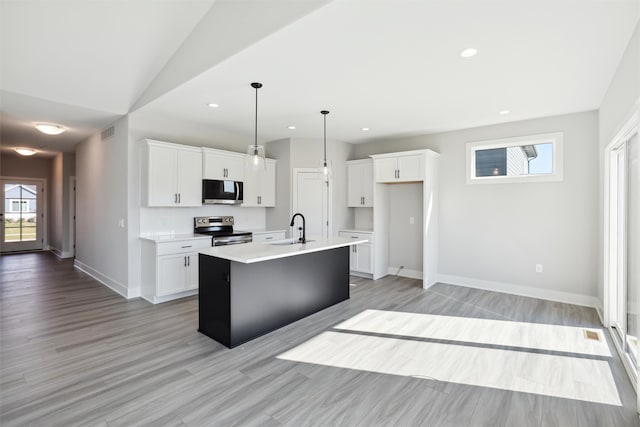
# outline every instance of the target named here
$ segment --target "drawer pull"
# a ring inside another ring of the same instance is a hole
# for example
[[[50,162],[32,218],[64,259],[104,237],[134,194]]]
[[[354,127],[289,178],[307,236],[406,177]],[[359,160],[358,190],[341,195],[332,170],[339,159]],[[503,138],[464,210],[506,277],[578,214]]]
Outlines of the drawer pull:
[[[271,240],[274,238],[271,236],[269,237],[265,237],[265,240]]]
[[[186,246],[181,246],[181,248],[191,248],[192,246],[193,245],[190,245]]]

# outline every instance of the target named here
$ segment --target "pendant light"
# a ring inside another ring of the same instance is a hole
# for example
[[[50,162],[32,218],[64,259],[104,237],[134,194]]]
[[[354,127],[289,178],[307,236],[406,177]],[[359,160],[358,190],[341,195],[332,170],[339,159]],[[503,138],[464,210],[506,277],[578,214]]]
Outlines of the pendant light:
[[[325,182],[328,181],[332,173],[331,162],[327,160],[326,127],[326,118],[329,113],[329,110],[323,110],[319,112],[323,115],[324,132],[323,149],[323,156],[322,169]]]
[[[254,82],[250,84],[255,90],[255,121],[254,144],[248,146],[246,159],[247,159],[248,166],[255,170],[259,170],[260,163],[262,162],[263,167],[266,168],[265,157],[265,153],[264,146],[258,145],[257,140],[257,131],[258,109],[258,90],[263,86],[262,83]]]

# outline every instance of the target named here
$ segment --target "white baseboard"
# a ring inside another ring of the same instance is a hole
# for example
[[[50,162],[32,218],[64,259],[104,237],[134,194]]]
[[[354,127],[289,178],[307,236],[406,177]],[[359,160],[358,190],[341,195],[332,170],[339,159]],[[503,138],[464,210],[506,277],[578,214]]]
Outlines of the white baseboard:
[[[598,307],[598,301],[596,297],[585,295],[530,287],[500,282],[489,281],[450,275],[438,274],[436,278],[438,282],[455,285],[510,294],[536,298],[565,303],[596,308]]]
[[[76,259],[74,262],[74,267],[87,274],[127,299],[135,298],[140,296],[140,288],[129,288],[105,275]]]
[[[423,271],[402,268],[398,273],[399,267],[393,267],[389,266],[387,274],[390,275],[396,275],[402,277],[423,280]]]
[[[64,259],[68,258],[72,258],[74,255],[72,251],[62,251],[57,248],[50,246],[49,249],[51,252],[59,258]]]
[[[149,298],[145,296],[140,296],[145,300],[153,304],[157,304],[194,295],[198,295],[198,289],[193,289],[187,291],[165,296]]]

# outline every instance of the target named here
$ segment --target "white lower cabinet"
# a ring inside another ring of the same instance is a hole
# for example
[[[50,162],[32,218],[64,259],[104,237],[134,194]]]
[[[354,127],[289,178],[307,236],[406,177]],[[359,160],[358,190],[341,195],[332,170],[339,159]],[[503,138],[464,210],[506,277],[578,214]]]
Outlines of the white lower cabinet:
[[[283,231],[277,231],[257,232],[253,232],[252,241],[254,242],[258,242],[262,243],[274,241],[283,240],[286,238],[286,232],[282,230]]]
[[[155,304],[195,294],[198,289],[198,266],[199,250],[211,246],[211,239],[207,238],[190,240],[159,242],[148,240],[142,240],[142,278],[141,297]]]
[[[339,236],[356,239],[368,239],[367,243],[351,246],[350,261],[350,270],[352,274],[357,275],[363,274],[368,276],[373,274],[373,232],[355,231],[339,231]]]

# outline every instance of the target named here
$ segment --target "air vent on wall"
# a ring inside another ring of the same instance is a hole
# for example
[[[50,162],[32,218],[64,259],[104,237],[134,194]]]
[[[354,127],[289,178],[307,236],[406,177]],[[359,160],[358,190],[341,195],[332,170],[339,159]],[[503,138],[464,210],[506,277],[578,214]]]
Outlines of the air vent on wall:
[[[101,136],[102,141],[103,141],[113,136],[115,132],[114,126],[112,126],[102,131]]]

